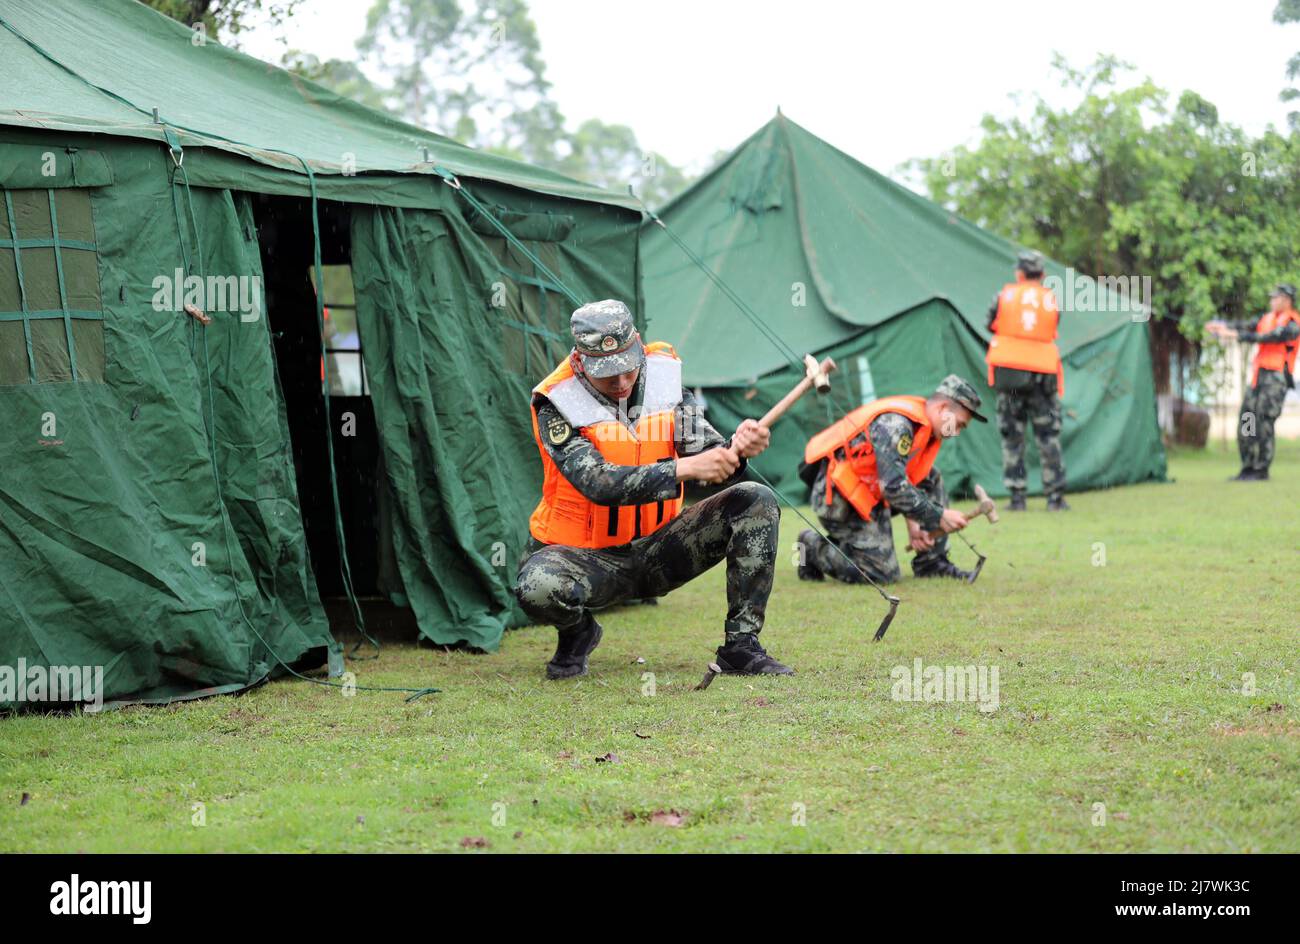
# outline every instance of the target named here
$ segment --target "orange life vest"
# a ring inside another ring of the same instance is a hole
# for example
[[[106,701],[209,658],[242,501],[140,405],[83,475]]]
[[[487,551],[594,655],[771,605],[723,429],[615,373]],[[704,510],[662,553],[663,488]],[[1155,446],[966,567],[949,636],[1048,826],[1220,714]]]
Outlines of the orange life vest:
[[[1297,352],[1300,348],[1300,338],[1289,342],[1259,343],[1252,365],[1251,387],[1255,386],[1260,368],[1281,372],[1285,369],[1294,375],[1297,358]],[[1300,314],[1294,308],[1279,312],[1268,311],[1258,320],[1255,334],[1265,334],[1281,328],[1293,321],[1300,323]]]
[[[941,445],[942,439],[935,435],[925,411],[926,398],[911,396],[891,396],[857,408],[826,429],[813,436],[805,450],[805,461],[808,465],[828,458],[826,504],[831,503],[833,490],[839,492],[864,519],[869,517],[874,507],[884,500],[877,477],[877,462],[869,437],[856,446],[851,442],[861,434],[866,434],[872,421],[883,413],[899,413],[917,424],[908,453],[906,469],[908,479],[915,485],[922,481],[931,470]]]
[[[1004,285],[999,297],[997,313],[992,326],[993,334],[986,357],[989,387],[994,386],[994,369],[999,366],[1032,372],[1057,375],[1059,394],[1064,392],[1063,368],[1056,342],[1059,317],[1058,306],[1053,292],[1039,283],[1026,281]]]
[[[646,344],[645,381],[642,409],[632,430],[606,405],[597,400],[574,373],[569,357],[533,389],[533,393],[545,396],[577,433],[589,439],[606,460],[616,465],[644,465],[676,457],[675,433],[677,409],[681,400],[681,363],[671,345],[661,342]],[[544,470],[542,498],[530,518],[530,532],[539,542],[587,548],[602,548],[622,545],[653,532],[677,516],[682,503],[682,488],[673,499],[632,506],[600,506],[589,500],[563,476],[543,445],[535,406],[532,410],[532,423]]]

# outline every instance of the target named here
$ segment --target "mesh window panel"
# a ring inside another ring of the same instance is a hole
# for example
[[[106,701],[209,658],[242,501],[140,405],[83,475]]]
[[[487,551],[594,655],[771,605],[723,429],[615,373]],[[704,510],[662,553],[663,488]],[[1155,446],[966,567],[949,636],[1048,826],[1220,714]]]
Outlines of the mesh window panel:
[[[29,311],[59,310],[61,305],[54,249],[50,248],[20,249],[23,283],[26,290]]]
[[[62,248],[60,252],[62,259],[68,310],[75,311],[99,311],[101,307],[97,254],[92,251]],[[62,218],[60,217],[60,231],[62,235]]]
[[[18,312],[22,310],[21,297],[13,250],[5,248],[0,248],[0,312]]]
[[[0,385],[28,383],[30,379],[25,339],[22,321],[0,321]]]
[[[62,319],[51,318],[30,320],[30,328],[36,368],[36,379],[38,383],[70,381],[72,377],[64,323]]]
[[[78,372],[78,380],[86,382],[104,383],[105,378],[104,324],[102,320],[73,319],[71,324]]]
[[[57,214],[60,240],[67,240],[93,242],[95,238],[89,194],[85,191],[76,189],[60,189],[55,191],[55,207]]]
[[[19,239],[49,239],[52,235],[49,201],[45,190],[15,190],[10,192]]]

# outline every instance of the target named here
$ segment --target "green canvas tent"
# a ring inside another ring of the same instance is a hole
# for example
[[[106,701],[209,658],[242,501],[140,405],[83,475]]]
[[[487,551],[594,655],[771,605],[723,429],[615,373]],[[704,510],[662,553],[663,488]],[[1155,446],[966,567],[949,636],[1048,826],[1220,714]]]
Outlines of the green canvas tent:
[[[474,150],[340,98],[319,86],[223,47],[131,0],[5,0],[0,10],[0,405],[4,413],[0,493],[0,666],[103,666],[106,700],[148,702],[242,689],[276,673],[279,663],[341,667],[320,596],[355,592],[405,601],[428,639],[492,649],[519,614],[510,588],[541,478],[527,407],[529,388],[568,350],[567,321],[575,299],[626,298],[639,310],[639,215],[624,198],[539,169]],[[188,301],[212,319],[206,327],[182,309]]]
[[[648,222],[642,252],[649,337],[673,342],[684,361],[684,380],[703,391],[711,416],[720,429],[733,429],[745,416],[759,417],[803,375],[791,361],[807,352],[835,357],[839,370],[828,398],[805,397],[778,427],[773,446],[753,464],[793,501],[808,499],[795,471],[808,437],[858,404],[891,394],[928,394],[950,372],[974,382],[992,411],[993,395],[986,386],[987,310],[995,293],[1010,279],[1018,247],[950,213],[853,159],[779,114],[658,214],[669,229],[743,299],[779,341],[765,337],[660,227]],[[1165,461],[1157,420],[1145,316],[1107,287],[1049,262],[1047,276],[1062,280],[1060,345],[1066,377],[1063,443],[1071,491],[1165,477]],[[992,493],[1003,492],[998,427],[975,424],[940,454],[939,464],[951,491],[962,492],[978,481]],[[1029,473],[1039,488],[1036,455]]]

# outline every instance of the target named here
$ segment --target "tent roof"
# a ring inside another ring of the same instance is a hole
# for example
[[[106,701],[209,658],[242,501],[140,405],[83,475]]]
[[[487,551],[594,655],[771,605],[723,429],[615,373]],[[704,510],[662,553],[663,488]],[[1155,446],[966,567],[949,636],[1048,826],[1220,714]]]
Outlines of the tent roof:
[[[974,332],[986,338],[987,311],[994,295],[1010,278],[1019,247],[963,219],[863,165],[779,113],[707,175],[666,206],[659,215],[797,354],[820,350],[938,298],[951,306]],[[746,382],[789,363],[653,223],[643,238],[644,280],[651,334],[672,341],[685,359],[689,382],[708,385]],[[1133,322],[1117,296],[1089,280],[1115,310],[1070,314],[1070,297],[1061,297],[1060,345],[1063,355]],[[1066,279],[1066,269],[1049,259],[1046,275]],[[804,305],[798,304],[798,285],[803,285]]]
[[[440,164],[459,176],[495,181],[533,191],[636,209],[633,199],[510,159],[478,151],[339,96],[289,72],[210,41],[196,47],[191,29],[133,0],[6,0],[0,11],[0,124],[164,140],[163,127],[153,121],[154,108],[185,146],[215,146],[294,173],[303,173],[300,155],[317,174],[342,174],[346,154],[354,155],[355,172],[432,174],[432,164]],[[427,147],[431,163],[423,163],[422,149]]]

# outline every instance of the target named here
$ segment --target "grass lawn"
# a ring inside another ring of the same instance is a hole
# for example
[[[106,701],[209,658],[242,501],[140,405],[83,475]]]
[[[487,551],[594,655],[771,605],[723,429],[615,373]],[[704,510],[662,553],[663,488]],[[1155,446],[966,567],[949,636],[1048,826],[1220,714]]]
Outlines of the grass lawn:
[[[770,851],[1300,851],[1300,616],[1294,591],[1300,560],[1300,443],[1283,443],[1269,483],[1227,484],[1236,462],[1220,450],[1171,456],[1172,483],[1071,495],[1072,513],[1049,516],[1037,498],[1028,513],[974,524],[969,534],[990,559],[977,585],[903,579],[900,614],[882,644],[870,642],[884,607],[869,588],[799,583],[789,548],[802,525],[789,511],[764,640],[774,655],[798,668],[795,678],[718,678],[706,692],[692,692],[719,641],[725,605],[721,567],[659,604],[604,613],[605,636],[586,679],[566,684],[545,683],[542,669],[554,646],[553,629],[536,627],[512,632],[491,657],[388,644],[377,661],[352,663],[361,684],[440,686],[444,692],[406,704],[400,695],[362,692],[354,697],[296,680],[277,681],[241,696],[93,715],[23,716],[0,720],[0,851]],[[998,667],[999,706],[987,713],[973,702],[894,701],[891,668],[927,665]],[[969,567],[971,553],[954,541],[954,559]],[[195,803],[204,803],[205,826],[192,825]]]

